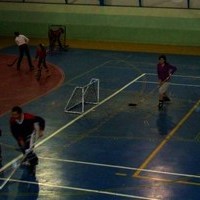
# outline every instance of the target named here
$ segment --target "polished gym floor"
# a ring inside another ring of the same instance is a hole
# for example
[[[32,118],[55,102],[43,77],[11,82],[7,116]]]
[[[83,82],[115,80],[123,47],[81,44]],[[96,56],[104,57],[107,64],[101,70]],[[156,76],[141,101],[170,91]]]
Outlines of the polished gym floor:
[[[47,79],[43,76],[42,83],[38,83],[34,78],[34,73],[27,73],[26,60],[23,69],[20,73],[16,73],[16,66],[10,67],[6,66],[18,53],[15,45],[1,47],[0,54],[4,56],[11,56],[7,61],[1,59],[1,72],[7,71],[2,78],[3,83],[8,82],[6,88],[1,86],[2,94],[6,91],[12,91],[11,97],[7,95],[1,97],[1,105],[4,101],[9,103],[8,107],[0,113],[0,126],[3,132],[0,139],[2,163],[0,182],[0,200],[34,200],[38,199],[43,200],[121,200],[132,199],[155,200],[200,200],[200,194],[200,98],[200,60],[198,55],[187,55],[183,52],[165,51],[169,62],[179,68],[172,78],[169,93],[172,102],[165,104],[164,110],[159,111],[157,107],[158,101],[158,82],[156,72],[156,66],[160,52],[144,52],[140,49],[134,51],[127,49],[123,51],[86,49],[71,46],[68,51],[56,52],[48,56],[47,60],[51,68],[52,75]],[[46,121],[45,136],[37,141],[35,151],[40,159],[37,168],[36,177],[29,176],[25,168],[19,167],[13,172],[13,163],[20,158],[21,154],[17,149],[17,144],[10,134],[9,125],[10,109],[17,103],[22,106],[23,110],[43,117]],[[75,87],[84,87],[94,78],[99,80],[99,103],[92,105],[86,105],[83,113],[79,114],[65,113],[64,109]],[[35,46],[31,46],[31,53],[34,58]],[[25,87],[30,80],[30,87]],[[131,102],[135,106],[128,106]],[[57,80],[53,86],[56,75]],[[29,94],[30,88],[33,95]]]

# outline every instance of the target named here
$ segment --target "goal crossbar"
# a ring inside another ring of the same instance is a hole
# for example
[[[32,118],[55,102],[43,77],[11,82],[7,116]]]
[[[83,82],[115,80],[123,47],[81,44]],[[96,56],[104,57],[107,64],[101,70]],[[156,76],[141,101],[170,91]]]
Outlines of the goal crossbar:
[[[88,104],[98,104],[99,102],[99,79],[93,78],[92,78],[88,84],[81,87],[79,86],[75,87],[64,109],[64,112],[69,113],[75,113],[80,114],[84,112],[85,110],[85,105]]]

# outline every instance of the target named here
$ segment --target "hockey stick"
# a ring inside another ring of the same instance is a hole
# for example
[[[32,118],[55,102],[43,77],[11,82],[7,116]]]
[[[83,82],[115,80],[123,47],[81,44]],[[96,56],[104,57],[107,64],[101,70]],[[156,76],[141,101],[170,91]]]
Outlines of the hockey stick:
[[[35,145],[37,140],[36,139],[36,134],[35,132],[31,135],[30,142],[31,140],[29,149],[26,150],[24,155],[23,156],[19,156],[10,163],[9,163],[0,169],[0,173],[3,173],[6,169],[10,169],[8,168],[10,167],[12,171],[11,172],[8,177],[4,180],[3,184],[0,187],[0,189],[1,191],[8,182],[16,171],[21,165],[22,162],[26,160],[27,160],[28,154],[32,151],[33,151]],[[11,164],[11,168],[10,166]]]
[[[163,82],[162,80],[162,85],[159,85],[154,88],[148,95],[149,96],[154,93],[157,89],[159,90],[165,82],[166,82],[170,79],[172,75],[169,75]],[[129,103],[128,106],[130,106],[134,107],[138,105],[137,103]],[[148,99],[146,98],[148,97],[144,97],[143,96],[143,100],[142,100],[138,101],[140,102],[144,101],[144,99]]]
[[[161,87],[162,88],[165,83],[170,79],[172,75],[169,75],[163,82],[162,80],[162,84],[158,86],[159,91]]]
[[[6,65],[10,67],[11,67],[17,62],[18,58],[17,56],[13,61],[12,63],[8,64]]]
[[[11,166],[11,167],[9,166],[5,168],[1,168],[0,171],[0,173],[2,173],[7,169],[10,167],[12,171],[11,171],[10,175],[6,178],[5,179],[3,183],[0,187],[0,190],[2,190],[9,181],[13,175],[21,165],[21,164],[23,161],[24,160],[25,160],[28,154],[26,153],[25,153],[22,158],[17,157],[19,158],[15,160],[14,161]]]

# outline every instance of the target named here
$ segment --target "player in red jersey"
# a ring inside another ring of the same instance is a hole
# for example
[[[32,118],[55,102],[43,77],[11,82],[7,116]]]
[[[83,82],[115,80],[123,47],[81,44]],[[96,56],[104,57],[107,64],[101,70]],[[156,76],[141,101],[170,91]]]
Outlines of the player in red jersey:
[[[23,113],[22,108],[18,106],[14,106],[11,111],[10,124],[10,129],[13,136],[16,140],[23,154],[26,155],[24,160],[22,164],[25,164],[29,166],[30,173],[35,176],[35,170],[38,163],[38,158],[36,154],[33,150],[34,144],[34,138],[35,136],[39,137],[43,137],[43,132],[45,128],[45,120],[42,118],[29,113]]]
[[[42,66],[44,67],[48,78],[48,76],[50,76],[49,70],[47,65],[46,62],[47,51],[44,45],[40,43],[37,48],[36,50],[36,54],[35,59],[38,59],[38,63],[37,65],[38,69],[36,75],[36,79],[39,81],[41,77]]]

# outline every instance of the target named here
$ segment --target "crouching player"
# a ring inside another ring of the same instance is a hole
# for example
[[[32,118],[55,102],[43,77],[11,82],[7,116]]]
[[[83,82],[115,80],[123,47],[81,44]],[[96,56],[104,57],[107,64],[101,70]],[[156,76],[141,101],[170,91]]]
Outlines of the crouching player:
[[[38,165],[38,158],[35,152],[34,151],[35,138],[37,137],[41,137],[43,136],[43,132],[45,128],[45,120],[42,118],[29,113],[23,113],[22,108],[18,106],[14,106],[11,111],[10,124],[11,133],[16,140],[21,150],[24,155],[23,159],[22,164],[27,165],[30,173],[31,175],[35,176],[36,165]]]
[[[59,47],[59,50],[67,50],[67,49],[69,45],[62,44],[61,39],[61,38],[64,33],[64,29],[63,28],[60,28],[56,29],[49,29],[48,35],[49,41],[49,50],[51,54],[55,49],[56,47],[56,43]]]

